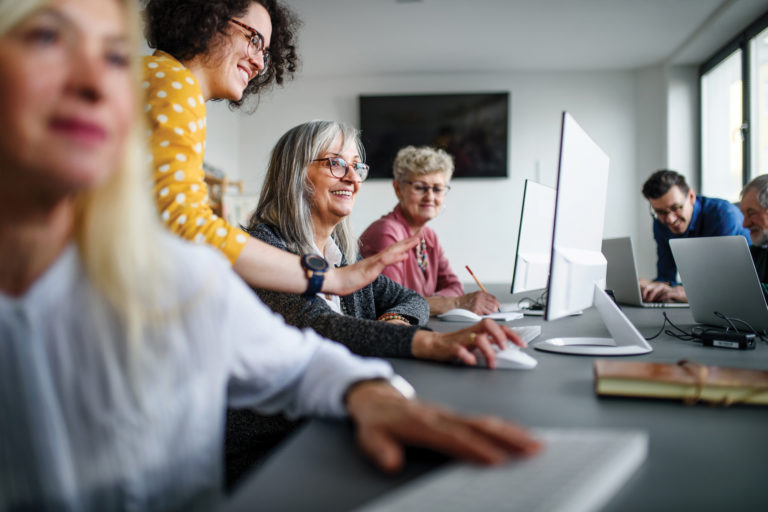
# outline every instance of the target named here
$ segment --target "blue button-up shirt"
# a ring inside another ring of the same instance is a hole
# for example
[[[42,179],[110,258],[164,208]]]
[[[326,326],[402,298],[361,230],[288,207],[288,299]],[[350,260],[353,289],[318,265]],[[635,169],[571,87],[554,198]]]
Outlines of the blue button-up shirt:
[[[743,227],[743,214],[734,204],[722,199],[697,196],[688,228],[684,234],[680,235],[673,234],[666,226],[656,218],[653,223],[653,231],[657,246],[657,275],[656,280],[669,282],[673,285],[680,284],[676,281],[677,277],[677,268],[668,241],[673,238],[686,238],[716,236],[743,235],[750,243],[749,230]]]

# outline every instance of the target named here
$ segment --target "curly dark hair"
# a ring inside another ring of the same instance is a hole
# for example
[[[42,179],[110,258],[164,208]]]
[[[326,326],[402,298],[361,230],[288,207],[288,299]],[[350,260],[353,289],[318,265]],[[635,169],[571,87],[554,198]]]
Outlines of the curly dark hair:
[[[667,193],[673,186],[677,186],[684,195],[688,193],[689,187],[684,176],[672,170],[662,169],[653,173],[645,182],[642,189],[643,196],[647,199],[658,199]]]
[[[301,23],[294,13],[276,0],[144,0],[144,14],[147,40],[150,47],[164,51],[183,61],[191,59],[198,55],[207,54],[227,31],[230,18],[243,16],[252,3],[258,3],[266,9],[271,18],[272,30],[270,45],[271,62],[266,70],[250,81],[239,101],[229,101],[230,107],[238,108],[244,105],[247,99],[253,97],[258,103],[258,93],[270,87],[275,83],[282,85],[286,78],[292,78],[298,64],[298,57],[295,44],[296,32]]]

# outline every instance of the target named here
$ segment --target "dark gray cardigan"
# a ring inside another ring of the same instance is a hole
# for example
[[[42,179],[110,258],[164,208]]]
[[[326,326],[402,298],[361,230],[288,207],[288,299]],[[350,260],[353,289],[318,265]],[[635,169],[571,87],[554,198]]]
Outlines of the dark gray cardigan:
[[[307,298],[300,295],[256,289],[256,293],[266,305],[283,316],[286,322],[299,328],[310,327],[323,336],[341,343],[355,353],[366,356],[393,357],[411,357],[412,338],[420,325],[425,325],[429,317],[429,305],[421,296],[380,274],[372,283],[350,295],[339,298],[345,314],[341,315],[333,311],[326,302],[315,297]],[[277,227],[261,223],[251,230],[250,234],[280,249],[287,250],[285,242]],[[412,327],[377,321],[378,316],[388,312],[398,313],[408,318]],[[341,267],[347,263],[342,259]]]

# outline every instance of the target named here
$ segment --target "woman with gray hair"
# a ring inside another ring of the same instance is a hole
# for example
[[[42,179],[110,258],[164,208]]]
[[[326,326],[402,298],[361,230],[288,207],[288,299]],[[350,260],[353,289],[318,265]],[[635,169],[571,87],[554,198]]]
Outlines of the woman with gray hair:
[[[393,211],[371,224],[361,236],[361,253],[365,257],[421,232],[420,242],[407,258],[383,270],[384,275],[425,297],[429,304],[431,315],[437,315],[454,308],[464,308],[479,314],[488,314],[499,310],[499,302],[495,297],[483,291],[465,294],[462,284],[452,270],[435,232],[425,225],[440,213],[446,196],[450,188],[448,184],[454,169],[453,158],[443,150],[426,147],[407,146],[398,152],[393,167],[393,186],[399,202]]]
[[[251,235],[284,250],[297,254],[319,254],[333,265],[343,266],[358,260],[357,247],[349,222],[355,198],[368,174],[368,167],[362,160],[363,150],[357,130],[343,123],[327,121],[313,121],[294,127],[282,136],[273,150],[259,202],[247,228]],[[512,329],[487,320],[462,330],[450,333],[438,333],[420,329],[429,317],[428,305],[418,294],[381,275],[373,283],[350,295],[342,297],[321,293],[308,296],[257,289],[258,295],[269,307],[283,315],[288,323],[300,327],[311,327],[322,335],[342,343],[356,353],[369,356],[412,357],[442,361],[460,360],[469,365],[477,364],[472,348],[479,348],[493,368],[496,357],[490,343],[503,347],[507,339],[523,346],[522,341]]]

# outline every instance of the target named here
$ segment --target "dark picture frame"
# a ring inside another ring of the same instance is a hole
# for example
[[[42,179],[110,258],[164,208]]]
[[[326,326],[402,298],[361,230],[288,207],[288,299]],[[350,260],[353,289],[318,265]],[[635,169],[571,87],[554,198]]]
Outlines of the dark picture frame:
[[[454,178],[504,178],[508,176],[509,92],[480,92],[476,93],[376,95],[359,95],[361,137],[366,151],[366,161],[371,167],[369,179],[391,179],[393,162],[398,150],[408,145],[421,146],[426,145],[444,149],[453,156],[455,165]]]

